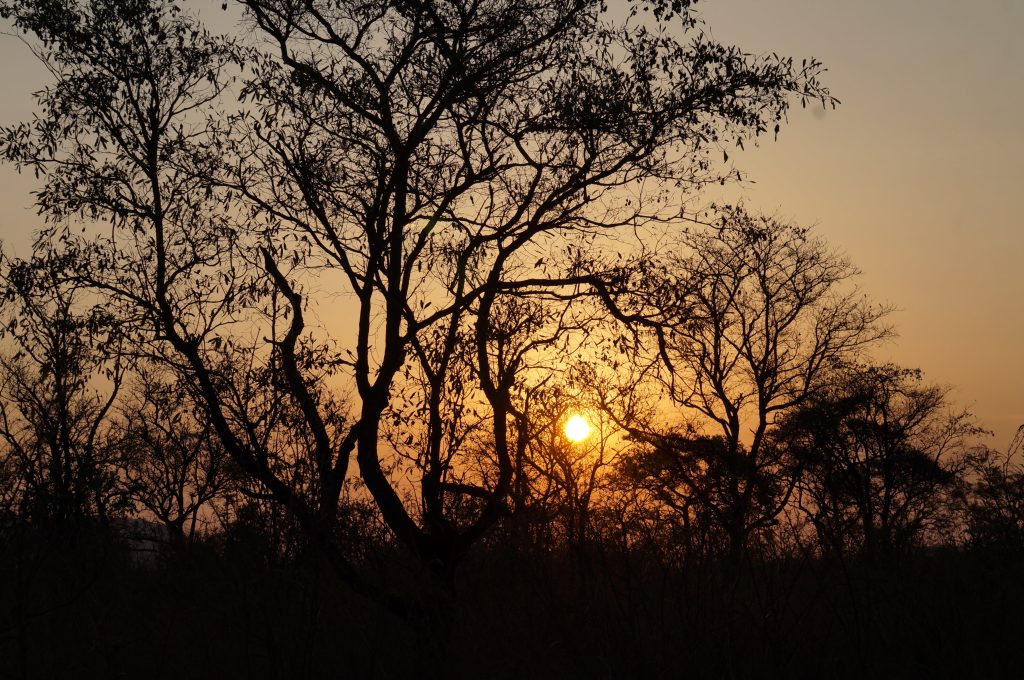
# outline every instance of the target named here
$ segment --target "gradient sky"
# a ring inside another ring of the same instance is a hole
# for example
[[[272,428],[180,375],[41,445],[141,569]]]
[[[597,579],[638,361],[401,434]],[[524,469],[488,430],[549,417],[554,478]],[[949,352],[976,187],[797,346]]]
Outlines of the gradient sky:
[[[742,189],[750,205],[813,225],[834,246],[846,252],[864,272],[861,282],[867,293],[900,309],[893,318],[900,336],[877,352],[880,358],[923,369],[929,381],[954,386],[953,399],[974,411],[984,426],[996,432],[989,445],[1005,450],[1016,427],[1024,423],[1024,219],[1019,200],[1024,193],[1024,5],[1020,0],[857,0],[786,0],[782,2],[714,0],[700,4],[712,33],[721,41],[733,42],[752,52],[772,51],[797,57],[816,56],[830,69],[823,79],[842,103],[834,112],[794,110],[777,143],[766,143],[735,161],[757,182]]]
[[[981,424],[997,433],[988,443],[1004,450],[1017,426],[1024,423],[1024,217],[1018,201],[1024,193],[1024,7],[1023,0],[782,0],[706,0],[698,5],[714,37],[754,53],[774,52],[799,58],[817,56],[829,69],[823,80],[843,104],[835,111],[795,110],[776,141],[734,156],[737,166],[755,182],[729,192],[730,197],[744,196],[748,206],[818,227],[816,231],[863,269],[862,286],[873,297],[900,309],[893,318],[900,336],[877,351],[878,358],[922,369],[929,381],[953,386],[956,403],[973,409]],[[26,119],[32,111],[31,92],[45,82],[45,73],[15,37],[0,39],[0,125]],[[8,251],[25,256],[36,221],[29,194],[35,181],[0,165],[0,237]],[[192,1],[221,30],[231,28],[219,2]]]

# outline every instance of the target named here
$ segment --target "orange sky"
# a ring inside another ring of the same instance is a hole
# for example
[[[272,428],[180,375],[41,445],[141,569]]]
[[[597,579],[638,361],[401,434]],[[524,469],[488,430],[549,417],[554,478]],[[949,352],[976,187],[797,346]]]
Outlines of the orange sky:
[[[972,408],[984,426],[997,432],[989,444],[1004,450],[1017,426],[1024,423],[1024,216],[1014,199],[1021,195],[1024,182],[1024,20],[1024,3],[1019,0],[784,0],[706,0],[698,4],[714,36],[750,51],[817,57],[830,69],[824,80],[843,104],[834,112],[794,110],[778,141],[731,157],[756,183],[728,190],[730,199],[743,195],[748,205],[811,225],[835,247],[846,252],[865,273],[860,283],[874,298],[894,304],[900,337],[877,352],[880,358],[923,369],[930,381],[952,385],[957,403]],[[0,39],[0,124],[10,124],[31,115],[30,93],[45,81],[44,72],[15,37]],[[31,232],[38,224],[31,209],[32,180],[0,165],[0,237],[9,251],[26,255]],[[220,0],[190,2],[226,30],[228,15],[219,12]]]
[[[824,80],[843,104],[834,112],[795,111],[778,139],[736,159],[757,183],[742,189],[750,205],[817,226],[818,232],[851,257],[864,273],[861,282],[869,293],[900,308],[893,318],[901,336],[880,350],[879,357],[922,369],[930,381],[956,386],[953,397],[978,415],[983,425],[997,433],[989,444],[1005,450],[1016,427],[1024,423],[1024,215],[1019,206],[1024,174],[1024,4],[1018,0],[858,0],[787,0],[783,2],[720,0],[700,3],[714,36],[753,51],[817,57],[830,69]]]

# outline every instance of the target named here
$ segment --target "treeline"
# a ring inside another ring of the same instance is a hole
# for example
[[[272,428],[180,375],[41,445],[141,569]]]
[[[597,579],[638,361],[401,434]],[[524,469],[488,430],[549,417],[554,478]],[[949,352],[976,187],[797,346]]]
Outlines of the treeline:
[[[891,332],[886,309],[856,291],[856,268],[807,229],[731,206],[694,208],[705,186],[738,179],[727,152],[779,132],[791,104],[836,106],[816,60],[752,54],[716,41],[690,1],[636,0],[610,10],[602,0],[239,1],[245,30],[218,37],[170,0],[1,1],[0,13],[27,41],[53,80],[37,93],[33,119],[0,130],[0,158],[40,179],[35,201],[42,223],[28,258],[2,257],[3,349],[0,365],[0,513],[4,546],[3,661],[12,674],[283,677],[790,676],[1000,674],[1013,666],[1021,534],[1019,442],[1000,454],[980,446],[978,424],[917,372],[870,358]],[[586,419],[594,431],[571,442],[563,428],[572,415]]]
[[[113,318],[47,269],[17,260],[4,261],[5,351],[0,365],[0,458],[8,669],[26,676],[62,674],[82,666],[95,673],[200,674],[331,677],[339,666],[354,674],[419,675],[427,665],[474,677],[499,662],[497,676],[620,675],[743,677],[751,673],[839,677],[891,672],[913,675],[945,666],[941,645],[995,647],[987,662],[955,663],[956,675],[999,676],[1013,659],[1002,635],[987,618],[1019,603],[1015,579],[1024,558],[1024,470],[1020,462],[1021,432],[1005,453],[983,446],[984,431],[918,371],[867,361],[865,351],[892,331],[882,324],[886,311],[843,288],[855,270],[808,231],[732,210],[717,228],[699,232],[657,265],[662,297],[644,294],[663,322],[629,337],[608,335],[612,322],[599,314],[587,319],[587,337],[544,355],[558,370],[525,369],[515,391],[523,406],[513,422],[514,473],[500,518],[437,590],[435,564],[423,564],[398,541],[363,486],[351,479],[338,500],[329,540],[359,575],[354,582],[325,565],[319,544],[272,494],[228,456],[199,400],[172,370],[132,353]],[[439,408],[445,430],[466,453],[464,468],[451,470],[448,484],[467,491],[444,510],[454,526],[471,526],[479,507],[471,485],[488,488],[494,445],[474,411],[484,405],[467,397]],[[235,368],[233,389],[267,409],[277,475],[305,496],[316,494],[316,478],[295,412],[270,383]],[[421,503],[416,476],[431,428],[424,420],[424,375],[411,375],[381,424],[407,504]],[[157,645],[165,634],[188,648],[202,618],[219,616],[238,637],[209,645],[203,657]],[[540,304],[512,314],[526,343],[539,337],[530,320],[551,310]],[[565,422],[581,414],[592,429],[580,442],[566,437]],[[137,637],[122,628],[134,617],[145,618],[148,632]],[[956,617],[966,613],[987,637],[977,641]],[[420,626],[446,626],[444,648]],[[98,629],[86,624],[99,608],[112,618]],[[931,639],[936,614],[952,629]],[[557,333],[577,336],[560,312]],[[181,616],[187,633],[163,628]],[[369,620],[372,640],[351,626]],[[328,639],[342,635],[342,658]]]
[[[601,315],[566,323],[562,304],[510,304],[511,326],[502,341],[552,344],[543,356],[549,368],[524,367],[513,390],[519,405],[510,436],[514,471],[500,521],[526,545],[556,547],[613,541],[625,548],[646,543],[680,559],[743,558],[750,547],[796,542],[817,552],[885,560],[928,546],[992,545],[1010,549],[1022,538],[1020,434],[1005,453],[992,450],[969,412],[954,409],[946,388],[927,384],[919,371],[869,362],[864,352],[892,331],[882,324],[886,311],[844,287],[856,270],[808,231],[732,209],[717,227],[690,235],[666,260],[651,259],[662,297],[638,291],[660,322],[629,337],[608,335],[619,327]],[[159,525],[160,541],[179,549],[242,520],[284,509],[227,454],[196,394],[169,368],[135,353],[112,316],[38,262],[5,260],[3,273],[5,351],[0,362],[0,411],[4,517],[72,535],[82,527],[109,527],[130,517]],[[456,526],[478,513],[473,485],[485,490],[494,460],[492,435],[481,424],[484,404],[457,386],[464,376],[453,372],[454,396],[430,405],[429,375],[409,374],[380,425],[396,473],[411,477],[401,492],[415,504],[421,455],[439,435],[467,454],[461,469],[446,471],[456,497],[446,509]],[[316,473],[310,470],[312,445],[294,423],[302,415],[278,393],[271,376],[225,366],[240,403],[263,405],[270,426],[259,434],[273,450],[276,474],[300,494],[315,495]],[[349,480],[341,494],[342,524],[385,526],[358,480]],[[301,534],[288,535],[286,520],[270,522],[277,551],[293,555]],[[582,416],[592,430],[575,442],[562,430],[570,416]],[[317,396],[342,418],[347,405],[323,383]],[[429,423],[431,405],[440,419]]]

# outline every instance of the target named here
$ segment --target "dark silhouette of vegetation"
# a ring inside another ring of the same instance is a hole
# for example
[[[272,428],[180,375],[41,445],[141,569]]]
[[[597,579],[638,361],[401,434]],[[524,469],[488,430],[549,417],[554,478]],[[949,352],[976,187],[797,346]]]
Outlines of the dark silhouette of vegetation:
[[[778,417],[794,409],[821,388],[831,369],[892,332],[881,323],[888,309],[868,303],[854,290],[842,288],[857,272],[852,265],[805,229],[750,214],[736,207],[722,211],[708,229],[685,233],[678,252],[668,257],[666,267],[676,278],[665,296],[664,284],[658,282],[666,320],[659,324],[658,349],[663,367],[658,375],[672,403],[701,420],[671,433],[647,426],[633,416],[623,425],[635,438],[648,444],[650,450],[630,463],[630,475],[678,513],[688,532],[696,531],[703,546],[726,536],[732,561],[740,561],[750,536],[772,525],[788,503],[796,481],[796,469],[770,437]]]
[[[117,427],[125,492],[129,500],[163,524],[169,541],[179,547],[194,541],[204,510],[209,514],[210,504],[226,495],[226,488],[231,481],[225,454],[210,425],[201,412],[197,414],[187,394],[178,386],[164,379],[152,370],[140,369],[133,394],[125,400],[121,421]]]
[[[801,470],[798,506],[807,512],[824,545],[841,553],[852,550],[863,553],[869,560],[886,559],[935,536],[949,535],[952,529],[949,513],[956,506],[950,495],[959,492],[966,471],[973,463],[969,439],[982,433],[967,412],[948,413],[947,390],[922,384],[920,372],[888,366],[851,367],[831,376],[829,385],[788,415],[778,435]]]
[[[118,510],[120,492],[117,483],[117,451],[108,423],[126,371],[117,353],[118,335],[109,317],[99,308],[81,308],[80,299],[85,291],[62,282],[55,271],[37,270],[23,263],[5,261],[2,282],[6,316],[2,332],[10,348],[0,358],[0,435],[4,442],[12,490],[4,494],[20,515],[46,523],[68,535],[74,534],[85,520],[94,519],[106,523]]]
[[[1002,456],[983,448],[970,413],[950,412],[949,391],[925,384],[919,372],[870,362],[866,351],[891,334],[881,307],[856,291],[854,266],[808,230],[729,206],[691,215],[681,208],[703,186],[737,177],[717,157],[778,129],[792,102],[834,105],[816,61],[753,56],[715,41],[687,0],[633,0],[611,9],[599,0],[239,0],[245,31],[215,36],[170,0],[1,0],[1,12],[51,73],[32,121],[0,130],[0,155],[40,179],[36,200],[43,223],[30,258],[0,260],[3,298],[0,390],[0,675],[15,677],[728,677],[1001,676],[1013,669],[1024,520],[1018,443]],[[584,416],[592,430],[570,439],[564,429],[570,416]]]
[[[971,542],[977,548],[998,552],[1008,551],[1011,558],[1024,547],[1024,470],[1021,466],[1020,456],[1024,445],[1024,425],[1017,430],[1013,441],[1005,454],[990,452],[981,460],[973,488],[968,500],[968,530]]]

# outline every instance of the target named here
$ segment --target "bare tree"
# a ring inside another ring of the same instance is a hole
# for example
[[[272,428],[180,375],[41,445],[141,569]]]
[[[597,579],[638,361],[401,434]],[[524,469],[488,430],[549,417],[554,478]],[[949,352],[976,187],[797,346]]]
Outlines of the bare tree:
[[[604,412],[598,408],[585,386],[579,384],[570,371],[564,382],[551,385],[535,394],[527,414],[531,427],[524,458],[523,480],[526,487],[523,511],[543,527],[557,529],[557,533],[541,543],[565,542],[570,548],[592,543],[598,534],[595,519],[607,497],[615,464],[623,448],[620,430]],[[577,427],[586,427],[571,438],[566,430],[569,419],[577,419]]]
[[[627,22],[615,22],[601,0],[526,0],[382,3],[258,0],[239,2],[266,51],[241,49],[211,37],[164,0],[98,1],[70,6],[22,0],[2,4],[18,28],[34,33],[57,84],[40,95],[41,113],[36,122],[4,131],[2,149],[8,160],[49,173],[38,204],[54,225],[41,237],[77,257],[65,274],[100,291],[150,349],[188,376],[228,454],[293,515],[356,587],[368,587],[330,537],[353,454],[362,480],[394,535],[426,564],[444,590],[465,551],[502,515],[515,473],[509,431],[514,383],[492,354],[495,306],[503,295],[591,287],[606,293],[610,282],[580,257],[567,257],[568,267],[548,267],[544,258],[570,234],[592,234],[668,220],[678,214],[677,189],[720,179],[709,159],[723,147],[777,128],[792,98],[833,101],[817,81],[819,63],[754,57],[711,40],[686,2],[637,1]],[[448,384],[449,349],[472,328],[474,386],[485,401],[496,466],[489,487],[439,485],[445,460],[426,450],[421,478],[426,516],[403,502],[401,480],[389,477],[380,427],[397,382],[424,337],[440,338],[444,351],[432,357],[435,384]],[[297,408],[312,447],[318,497],[309,500],[279,475],[261,437],[261,421],[242,406],[229,414],[231,388],[222,357],[253,338],[266,340],[254,355],[272,375],[276,390]],[[306,326],[315,291],[326,285],[345,294],[347,333],[326,354],[315,347],[324,335]],[[353,390],[349,418],[339,418],[314,384],[324,367],[334,368]],[[469,494],[482,501],[474,519],[457,527],[436,518],[450,494]],[[248,62],[241,110],[224,100],[231,63]],[[76,214],[103,225],[83,238],[63,228]],[[288,322],[277,326],[272,301],[282,301]]]
[[[84,291],[60,282],[58,276],[29,262],[3,260],[2,284],[5,305],[2,335],[10,340],[8,351],[0,360],[0,437],[4,443],[3,468],[13,473],[10,482],[19,492],[22,516],[73,532],[86,520],[106,521],[120,508],[122,490],[118,483],[116,453],[109,434],[110,414],[124,376],[123,362],[110,356],[110,344],[119,342],[109,317],[99,308],[79,308]]]
[[[192,543],[200,524],[213,518],[212,502],[223,494],[231,479],[222,445],[201,412],[197,412],[187,392],[166,376],[162,377],[152,369],[143,369],[137,373],[135,388],[122,405],[118,436],[122,452],[121,461],[128,498],[163,524],[172,545],[179,548]]]
[[[642,468],[687,510],[704,509],[726,536],[732,557],[739,559],[751,534],[772,525],[785,505],[796,480],[767,436],[778,417],[802,403],[820,387],[829,370],[891,332],[880,323],[888,310],[871,304],[846,284],[858,273],[849,261],[833,252],[807,229],[750,214],[740,208],[726,208],[707,229],[694,229],[684,237],[681,252],[669,258],[669,267],[678,271],[677,292],[667,298],[672,313],[658,345],[665,369],[662,379],[670,400],[696,421],[681,432],[665,434],[633,428],[637,437],[653,447]]]

